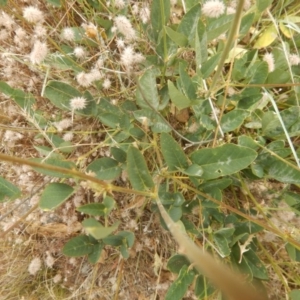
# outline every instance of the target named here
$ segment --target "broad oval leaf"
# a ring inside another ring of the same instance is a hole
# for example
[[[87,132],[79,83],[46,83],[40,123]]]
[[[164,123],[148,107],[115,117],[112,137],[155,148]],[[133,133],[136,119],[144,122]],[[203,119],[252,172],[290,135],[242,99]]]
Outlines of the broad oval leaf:
[[[201,177],[203,173],[203,171],[202,167],[196,164],[194,164],[190,165],[187,169],[183,170],[181,170],[181,172],[187,175],[197,177]]]
[[[94,216],[104,216],[109,214],[110,212],[114,207],[115,203],[114,199],[108,196],[103,200],[103,203],[91,203],[83,205],[77,208],[76,210],[80,212]]]
[[[277,37],[277,31],[274,25],[272,24],[261,34],[255,43],[253,47],[255,49],[259,49],[267,47],[274,42]]]
[[[48,170],[45,166],[45,168],[42,167],[43,163],[62,168],[66,169],[70,169],[76,168],[76,166],[73,162],[62,159],[61,158],[61,157],[56,155],[52,155],[51,157],[46,160],[45,160],[41,158],[34,158],[30,160],[32,161],[41,163],[41,167],[34,167],[33,169],[39,172],[40,173],[50,176],[61,178],[68,178],[72,177],[72,176],[66,173],[62,173],[58,171],[56,171]]]
[[[40,208],[44,210],[50,210],[55,208],[62,204],[64,202],[73,194],[74,190],[72,187],[66,184],[62,183],[50,183],[44,190],[41,196],[41,198],[39,204]]]
[[[78,257],[86,255],[91,253],[95,244],[96,240],[95,240],[91,237],[85,235],[81,235],[73,238],[68,241],[64,246],[62,251],[64,255],[72,257]]]
[[[180,271],[183,266],[190,266],[191,263],[189,261],[184,255],[179,254],[175,254],[169,259],[167,263],[167,267],[172,273],[179,274]]]
[[[1,177],[0,178],[0,202],[4,202],[6,200],[12,200],[19,196],[21,192],[18,187],[17,187],[8,181]],[[5,198],[7,197],[8,199]]]
[[[173,137],[166,133],[162,133],[161,136],[160,140],[161,150],[164,158],[169,169],[169,171],[177,171],[180,169],[186,169],[188,166],[188,162],[187,157],[186,157],[184,152],[177,142],[173,139]]]
[[[199,165],[203,168],[203,173],[202,178],[208,180],[235,173],[247,167],[253,162],[257,155],[256,151],[249,148],[240,146],[233,144],[227,144],[211,149],[201,149],[196,151],[192,153],[191,158],[192,162]]]
[[[185,36],[188,40],[190,44],[195,39],[195,35],[197,28],[201,10],[200,5],[198,2],[197,4],[190,9],[183,17],[178,27],[177,31]]]
[[[207,40],[210,41],[218,37],[229,29],[232,23],[234,15],[223,15],[216,19],[213,19],[209,20],[209,22],[206,28],[207,32]]]
[[[176,107],[180,110],[191,106],[191,102],[184,94],[180,92],[170,80],[168,80],[168,87],[171,100]]]
[[[187,45],[188,41],[186,37],[186,36],[179,32],[174,31],[172,28],[165,26],[165,30],[167,34],[171,39],[173,41],[180,47],[185,47]]]
[[[143,156],[140,152],[139,150],[134,147],[130,147],[128,150],[127,155],[127,169],[128,175],[130,182],[134,189],[143,191],[153,187],[154,183],[150,174],[145,160]]]
[[[154,0],[152,1],[151,10],[151,18],[150,16],[151,21],[152,29],[153,27],[154,40],[157,41],[159,33],[167,23],[169,19],[170,15],[170,1],[168,0]]]
[[[239,109],[234,109],[223,116],[221,122],[221,126],[224,133],[235,130],[236,129],[243,124],[243,123],[245,119],[249,114],[249,112],[245,110]]]
[[[193,281],[196,274],[194,270],[190,270],[185,264],[181,269],[178,277],[171,285],[165,297],[165,300],[181,300],[185,294],[187,292],[188,288]]]
[[[111,180],[115,179],[120,175],[122,170],[121,169],[118,165],[118,162],[115,160],[107,157],[103,157],[92,162],[87,168],[88,171],[91,171],[95,173],[97,178],[101,179],[102,180]]]
[[[70,103],[70,99],[77,97],[82,97],[86,99],[87,103],[86,107],[79,111],[75,111],[76,113],[80,112],[81,114],[90,115],[94,113],[96,105],[90,93],[86,91],[83,96],[79,91],[73,87],[63,82],[59,81],[49,81],[46,87],[44,95],[50,100],[52,104],[61,109],[66,110],[71,110]]]
[[[266,171],[268,176],[277,180],[284,183],[299,184],[300,184],[300,170],[296,165],[294,166],[288,161],[283,161],[277,158],[278,157],[274,157],[270,154],[268,154],[261,157],[259,161],[259,165],[263,166]]]
[[[27,93],[26,93],[20,89],[15,89],[13,88],[5,82],[4,81],[0,81],[0,91],[11,98],[23,109],[27,111],[32,109],[31,108],[36,102],[34,98],[31,94]]]
[[[104,247],[104,244],[99,242],[97,244],[93,245],[92,251],[88,254],[88,261],[92,264],[96,264],[98,261],[101,255],[103,247]]]
[[[92,218],[88,218],[90,219],[85,219],[82,223],[83,226],[87,232],[89,234],[95,238],[96,239],[102,239],[106,237],[118,228],[119,224],[119,222],[117,222],[113,225],[109,227],[105,227],[100,223],[96,220]]]
[[[137,99],[137,103],[140,107],[145,108],[149,108],[149,106],[157,110],[159,107],[159,98],[156,81],[156,76],[160,73],[155,69],[151,69],[146,71],[145,72],[141,77],[139,80],[138,88],[136,94]]]

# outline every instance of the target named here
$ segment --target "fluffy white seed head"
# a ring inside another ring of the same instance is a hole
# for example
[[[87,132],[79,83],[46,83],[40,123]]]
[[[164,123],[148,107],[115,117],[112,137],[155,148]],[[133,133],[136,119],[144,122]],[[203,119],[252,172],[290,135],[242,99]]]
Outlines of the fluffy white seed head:
[[[80,72],[76,77],[77,81],[79,84],[80,85],[84,87],[89,87],[92,83],[92,79],[90,75],[88,74],[90,73]]]
[[[39,10],[39,9],[33,6],[29,6],[25,8],[24,8],[23,12],[23,16],[28,22],[33,23],[39,23],[44,21],[44,16],[43,12]]]
[[[80,46],[76,47],[75,47],[73,52],[76,58],[81,59],[82,59],[86,56],[86,52],[84,48]]]
[[[103,83],[103,85],[102,85],[104,89],[109,89],[111,85],[111,83],[110,79],[106,78]]]
[[[127,41],[132,41],[136,39],[136,35],[135,31],[132,26],[130,22],[125,16],[121,15],[120,15],[116,17],[115,16],[114,23],[118,31],[124,36]]]
[[[87,104],[87,100],[83,97],[75,97],[70,100],[70,108],[73,110],[80,110],[85,108]]]
[[[295,54],[290,54],[289,57],[289,61],[291,65],[298,65],[300,63],[300,59],[299,55]]]
[[[33,48],[29,56],[31,63],[35,64],[39,64],[46,58],[48,51],[48,49],[47,44],[38,40],[34,43],[34,44]]]
[[[208,0],[203,4],[202,11],[203,15],[204,15],[210,18],[217,18],[223,14],[224,14],[225,10],[225,6],[223,2],[219,0]]]
[[[274,71],[275,69],[275,64],[274,57],[272,53],[265,53],[263,59],[268,65],[268,71],[269,73]]]
[[[67,27],[62,30],[62,34],[61,35],[64,40],[69,41],[74,41],[75,37],[75,34],[73,29],[69,27]]]
[[[35,275],[41,268],[41,259],[39,257],[35,257],[37,258],[34,258],[31,262],[28,267],[28,271],[31,275]]]
[[[123,0],[115,0],[114,2],[114,6],[119,9],[123,9],[126,5],[125,1]]]

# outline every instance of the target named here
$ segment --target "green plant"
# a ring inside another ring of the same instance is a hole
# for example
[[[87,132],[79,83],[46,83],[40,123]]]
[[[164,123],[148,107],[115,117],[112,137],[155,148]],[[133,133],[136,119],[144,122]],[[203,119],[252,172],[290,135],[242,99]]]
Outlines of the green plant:
[[[282,240],[291,261],[299,262],[300,245],[295,228],[284,231],[270,217],[272,210],[258,201],[249,187],[250,183],[269,180],[283,183],[284,187],[270,205],[277,210],[281,200],[285,201],[295,216],[299,214],[299,199],[300,169],[298,140],[300,121],[298,77],[300,73],[289,58],[299,45],[298,19],[292,12],[300,7],[293,0],[271,6],[272,1],[259,1],[243,12],[244,1],[239,1],[235,16],[222,13],[217,17],[210,18],[198,1],[183,1],[177,5],[184,15],[178,22],[171,22],[171,10],[175,8],[166,0],[152,0],[150,8],[150,25],[143,24],[127,4],[123,7],[107,6],[101,1],[85,0],[76,4],[87,20],[94,19],[94,24],[79,26],[75,9],[68,11],[68,17],[73,20],[71,30],[74,36],[58,43],[56,34],[47,38],[52,52],[36,63],[37,59],[31,59],[31,64],[45,76],[41,94],[55,110],[55,117],[39,108],[37,95],[12,86],[4,81],[0,82],[0,91],[15,102],[26,119],[36,130],[35,140],[43,139],[43,143],[34,145],[37,157],[30,159],[19,158],[14,155],[0,154],[0,160],[12,163],[29,165],[38,172],[53,179],[41,193],[38,207],[44,210],[54,210],[70,199],[81,186],[92,193],[95,199],[100,198],[100,202],[92,201],[75,208],[85,216],[82,225],[85,233],[71,238],[63,247],[63,254],[72,257],[86,256],[92,265],[98,262],[105,246],[118,248],[125,260],[130,256],[129,249],[134,245],[134,233],[122,229],[122,224],[112,217],[114,210],[122,208],[115,195],[119,193],[146,197],[144,205],[160,216],[162,228],[168,228],[180,246],[181,254],[175,254],[168,261],[169,270],[179,275],[167,292],[166,299],[182,299],[193,282],[196,296],[201,300],[216,292],[203,276],[208,276],[216,286],[233,299],[247,299],[258,299],[267,293],[263,283],[270,279],[265,263],[276,264],[265,253],[260,237],[265,229]],[[77,121],[87,125],[97,121],[100,125],[95,129],[64,132],[83,136],[73,141],[60,133],[65,129],[58,123],[64,121],[64,116],[69,116],[75,127]],[[260,295],[239,282],[235,274],[216,262],[207,251],[237,269],[260,288]],[[20,188],[1,177],[0,201],[13,200],[20,195]],[[101,132],[100,141],[89,143],[88,150],[77,156],[83,137]],[[114,23],[121,22],[127,26],[129,21],[117,17],[130,14],[133,27],[128,27],[126,32],[113,30]],[[76,54],[76,47],[86,47],[91,55],[83,61]],[[63,1],[46,1],[57,9],[63,11],[67,4]],[[296,278],[291,285],[283,284],[286,294],[299,285]],[[105,149],[110,155],[90,160],[92,153],[97,157],[99,149]],[[117,183],[122,174],[128,187]],[[283,271],[275,268],[284,282]],[[200,250],[194,243],[201,243],[204,250]]]

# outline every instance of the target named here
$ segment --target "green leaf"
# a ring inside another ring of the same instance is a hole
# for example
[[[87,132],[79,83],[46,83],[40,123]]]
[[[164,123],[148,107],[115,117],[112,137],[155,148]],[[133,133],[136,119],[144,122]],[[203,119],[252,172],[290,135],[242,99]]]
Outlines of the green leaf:
[[[42,193],[39,204],[40,208],[44,210],[51,210],[58,207],[59,206],[64,202],[73,194],[74,190],[71,186],[68,185],[63,183],[49,183]]]
[[[184,152],[177,142],[175,141],[173,137],[166,133],[162,133],[161,135],[160,142],[161,150],[164,158],[169,169],[169,171],[176,171],[180,169],[186,169],[188,166],[188,162]]]
[[[185,266],[189,267],[190,263],[191,264],[187,258],[183,255],[179,254],[175,254],[168,260],[167,267],[172,273],[179,274],[179,273],[183,266]]]
[[[251,76],[250,80],[249,81],[250,84],[261,84],[265,83],[269,73],[268,68],[268,64],[264,61],[260,62],[255,62],[253,66],[248,70],[250,72]],[[248,76],[249,78],[249,75]]]
[[[169,192],[161,191],[159,192],[159,196],[163,205],[167,205],[180,206],[185,202],[185,200],[181,193],[177,192],[173,193]]]
[[[0,81],[0,91],[6,95],[12,98],[20,107],[26,111],[31,111],[31,108],[35,103],[36,102],[34,98],[31,94],[23,92],[23,91],[19,89],[15,89],[9,86],[6,82]]]
[[[215,69],[219,62],[219,61],[221,54],[222,53],[217,53],[217,54],[213,56],[208,60],[203,63],[201,69],[202,74],[204,79],[208,77]]]
[[[87,115],[92,115],[95,111],[96,105],[90,93],[86,92],[82,95],[78,90],[66,83],[60,81],[56,81],[52,80],[54,81],[49,81],[45,89],[44,96],[48,98],[52,104],[59,108],[63,110],[72,110],[70,106],[70,99],[77,97],[81,97],[85,98],[87,102],[87,106],[83,109],[79,110],[75,110],[76,113]]]
[[[36,158],[30,159],[31,161],[48,164],[54,166],[63,168],[68,169],[75,169],[76,165],[72,162],[71,161],[63,160],[60,155],[53,154],[50,158],[49,158],[45,160],[41,158]],[[72,177],[72,175],[60,173],[60,172],[48,170],[41,167],[34,167],[33,169],[42,174],[55,177],[62,178],[68,178]]]
[[[108,196],[106,196],[103,201],[103,203],[92,203],[83,205],[77,208],[76,210],[80,212],[94,216],[104,216],[108,215],[115,206],[115,202],[114,199]]]
[[[151,109],[149,108],[146,108],[132,112],[136,120],[140,122],[143,126],[150,126],[152,131],[152,132],[157,133],[168,132],[172,131],[168,123],[161,117]]]
[[[269,46],[276,40],[277,40],[277,30],[273,23],[267,27],[264,27],[265,29],[261,35],[258,38],[253,46],[254,49],[258,49],[265,48]]]
[[[268,274],[268,272],[265,267],[256,254],[252,249],[249,249],[248,251],[243,254],[243,256],[242,260],[240,264],[242,270],[249,270],[251,275],[256,278],[263,280],[265,280],[269,279]]]
[[[102,157],[104,158],[97,159],[92,162],[87,168],[87,171],[90,171],[95,173],[97,178],[103,180],[113,180],[120,176],[122,170],[119,166],[119,163],[115,160],[108,157]]]
[[[231,241],[231,237],[233,234],[235,230],[234,228],[223,228],[219,230],[215,232],[214,231],[213,237],[214,241],[222,256],[223,257],[229,256],[231,252],[231,247],[230,249],[229,244]]]
[[[182,89],[185,95],[191,100],[195,99],[197,98],[196,91],[197,93],[197,88],[196,84],[192,81],[190,77],[185,70],[183,63],[180,63],[179,66],[179,75],[181,86]]]
[[[117,247],[122,245],[123,241],[123,237],[118,235],[112,235],[105,237],[103,240],[104,244],[113,246]]]
[[[7,0],[0,0],[0,6],[4,6],[7,5]]]
[[[242,18],[240,28],[239,37],[243,37],[244,36],[248,33],[249,33],[249,29],[250,29],[254,21],[255,13],[249,13]]]
[[[62,251],[64,255],[72,257],[78,257],[86,255],[92,252],[96,241],[91,237],[84,235],[80,235],[69,240],[64,246]]]
[[[173,42],[179,46],[180,47],[185,47],[187,45],[188,41],[188,40],[185,35],[182,34],[173,30],[172,28],[165,26],[165,29],[167,34]]]
[[[177,206],[172,205],[167,208],[166,209],[166,210],[170,216],[173,221],[176,222],[180,220],[182,216],[182,208],[178,206]]]
[[[269,111],[263,115],[262,124],[262,131],[264,136],[275,138],[280,138],[284,137],[284,132],[278,117],[274,112]],[[280,112],[283,122],[290,136],[296,136],[300,134],[300,107],[291,107]]]
[[[257,0],[256,2],[256,6],[259,13],[263,12],[264,10],[272,4],[273,0]]]
[[[1,177],[0,178],[0,202],[3,202],[9,200],[13,200],[18,197],[21,193],[20,189],[8,181]],[[8,199],[5,198],[7,197]]]
[[[230,185],[232,184],[232,180],[229,178],[220,178],[222,179],[217,179],[206,182],[205,182],[199,186],[199,188],[207,191],[216,189],[220,189],[222,190],[226,188]]]
[[[197,177],[201,177],[203,173],[203,171],[202,167],[196,164],[194,164],[190,165],[187,169],[183,170],[181,170],[182,173],[187,175]]]
[[[224,15],[216,19],[213,19],[209,20],[209,23],[206,28],[207,32],[207,38],[208,42],[209,42],[214,39],[218,38],[218,37],[229,29],[232,23],[233,17],[233,15]]]
[[[94,216],[104,216],[108,213],[106,213],[106,208],[104,204],[100,203],[91,203],[89,204],[83,205],[77,208],[76,209],[76,210],[85,214],[88,214]]]
[[[60,152],[69,154],[73,152],[75,148],[73,144],[72,143],[68,141],[63,141],[65,142],[60,143],[59,147],[58,147]]]
[[[245,168],[253,162],[257,155],[255,151],[249,148],[243,147],[233,144],[227,144],[211,149],[201,149],[196,151],[192,153],[191,158],[192,162],[199,165],[203,168],[203,173],[202,178],[208,180],[235,173]]]
[[[134,240],[135,238],[133,233],[129,231],[121,231],[117,234],[122,237],[123,237],[124,244],[125,244],[127,248],[129,248],[133,246],[134,242]]]
[[[240,109],[234,109],[223,116],[221,120],[221,126],[224,133],[232,131],[236,129],[242,125],[246,117],[248,117],[249,113],[248,111]]]
[[[70,100],[75,97],[80,97],[82,96],[80,92],[76,89],[69,85],[63,82],[59,81],[49,81],[45,89],[45,91],[44,96],[48,98],[51,102],[54,105],[59,108],[63,110],[71,110],[70,105]]]
[[[94,264],[96,264],[98,262],[101,255],[104,244],[99,242],[94,245],[93,246],[92,250],[88,255],[88,259],[89,263]]]
[[[285,248],[289,255],[291,259],[295,261],[300,262],[300,250],[297,249],[292,245],[288,243],[287,243],[285,247]]]
[[[124,259],[130,258],[129,257],[130,255],[128,250],[125,245],[121,245],[120,250],[121,253]]]
[[[104,238],[103,241],[106,245],[116,246],[115,247],[121,246],[121,250],[122,254],[126,255],[126,258],[128,258],[127,254],[129,253],[126,250],[132,246],[134,242],[134,235],[132,232],[126,231],[121,231],[115,235],[111,235]],[[123,245],[123,250],[122,248]]]
[[[210,284],[210,283],[204,276],[200,275],[198,275],[196,280],[195,287],[195,294],[198,298],[199,299],[207,299],[207,296],[211,295],[215,290]]]
[[[258,102],[262,99],[262,95],[260,89],[256,88],[245,88],[240,94],[232,97],[233,100],[237,100],[239,101],[237,107],[238,108],[240,109],[253,110],[259,106],[259,104]]]
[[[110,151],[115,160],[119,162],[120,163],[125,163],[126,161],[126,152],[123,150],[119,148],[113,147],[112,148],[111,146]]]
[[[292,290],[289,294],[290,300],[299,300],[300,298],[300,290]]]
[[[140,107],[145,108],[149,108],[149,104],[153,109],[158,110],[159,106],[159,97],[156,82],[156,76],[160,73],[155,69],[149,69],[140,77],[136,94],[137,99],[137,103]]]
[[[107,126],[114,128],[120,127],[121,121],[122,123],[122,118],[124,114],[121,109],[117,106],[116,105],[112,105],[107,99],[103,98],[102,98],[97,106],[98,110],[98,114],[97,116],[102,123]]]
[[[51,5],[55,6],[56,7],[61,7],[61,1],[59,0],[47,0],[47,2]]]
[[[160,32],[167,23],[169,21],[170,15],[170,1],[168,0],[153,0],[152,2],[151,9],[151,13],[150,17],[153,30],[154,38],[155,41],[158,41],[158,37]]]
[[[182,34],[187,38],[190,45],[192,46],[192,42],[195,38],[195,34],[197,29],[198,23],[200,16],[201,8],[199,3],[198,3],[189,10],[183,17],[178,27],[177,32],[181,33]]]
[[[256,161],[256,163],[263,167],[268,176],[284,183],[299,184],[300,182],[300,171],[298,167],[292,163],[288,161],[283,161],[276,157],[270,153],[264,153],[260,154]]]
[[[61,54],[63,53],[56,51],[58,52],[53,53],[53,55],[49,56],[45,59],[45,63],[52,67],[53,68],[58,69],[64,71],[70,72],[70,70],[72,70],[76,73],[78,73],[82,71],[82,69],[74,59],[71,58],[73,57],[67,54]],[[62,45],[62,51],[66,52],[64,53],[69,53],[73,52],[73,49],[69,46],[66,50]],[[70,27],[72,31],[73,30],[75,36],[76,36],[75,31],[76,33],[75,28]]]
[[[140,152],[139,150],[134,147],[131,146],[128,150],[127,155],[127,170],[129,179],[134,189],[143,191],[153,187],[154,183],[150,174],[145,160],[143,156]]]
[[[90,219],[85,219],[82,223],[83,226],[87,233],[94,237],[96,239],[102,239],[106,237],[117,229],[119,225],[119,222],[117,222],[113,225],[109,227],[105,227],[100,223],[96,220],[92,218],[88,218]]]
[[[180,271],[179,275],[176,280],[172,283],[165,297],[165,300],[181,300],[187,291],[189,286],[190,286],[194,279],[195,273],[193,270],[189,270],[188,266],[183,266]]]
[[[168,85],[169,93],[171,100],[178,109],[180,110],[191,106],[191,102],[185,95],[180,92],[170,80],[168,80]]]

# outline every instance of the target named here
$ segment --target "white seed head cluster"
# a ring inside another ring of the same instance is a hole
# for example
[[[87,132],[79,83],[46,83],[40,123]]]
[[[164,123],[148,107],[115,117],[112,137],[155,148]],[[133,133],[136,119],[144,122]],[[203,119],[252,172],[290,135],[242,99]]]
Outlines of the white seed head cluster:
[[[41,268],[42,263],[40,258],[39,257],[35,257],[31,262],[28,267],[28,271],[31,275],[35,275]]]
[[[85,108],[87,104],[87,100],[83,97],[75,97],[70,100],[70,106],[72,110],[80,110]]]
[[[34,64],[39,64],[43,62],[43,61],[46,57],[48,53],[48,48],[46,43],[38,40],[36,40],[34,44],[33,48],[29,56],[30,61]]]
[[[132,26],[132,25],[128,19],[124,16],[122,15],[120,15],[116,17],[115,16],[114,23],[118,31],[119,32],[123,35],[126,41],[132,41],[136,39],[136,33]]]
[[[219,0],[208,0],[203,4],[202,11],[203,15],[210,18],[217,18],[224,14],[225,10],[225,6],[223,2]]]
[[[27,6],[23,11],[23,16],[28,22],[32,23],[36,23],[43,22],[44,20],[44,16],[43,12],[36,7],[32,6]]]
[[[272,53],[265,53],[263,59],[267,64],[268,66],[268,71],[269,73],[274,71],[275,69],[275,64],[274,57]]]

